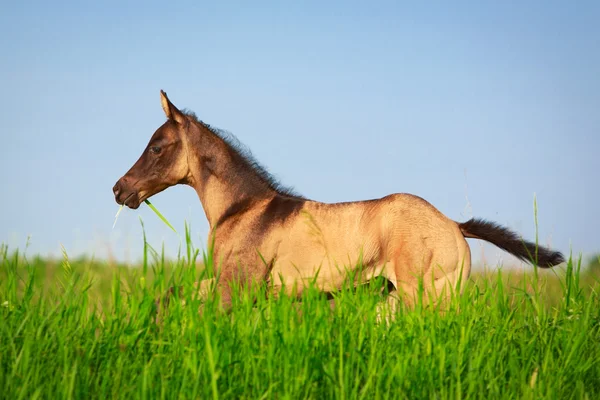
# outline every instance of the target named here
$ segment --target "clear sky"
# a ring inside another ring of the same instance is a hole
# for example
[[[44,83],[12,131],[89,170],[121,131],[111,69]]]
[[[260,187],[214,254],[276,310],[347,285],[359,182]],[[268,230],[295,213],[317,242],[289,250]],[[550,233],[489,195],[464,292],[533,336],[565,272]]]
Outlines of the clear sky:
[[[117,208],[111,189],[118,178],[136,161],[155,129],[164,122],[158,90],[164,89],[176,106],[193,110],[205,122],[233,132],[278,179],[310,198],[330,202],[377,198],[393,192],[410,192],[425,198],[450,218],[461,221],[473,216],[487,218],[509,226],[528,238],[535,238],[534,200],[537,196],[540,242],[574,254],[600,251],[600,1],[423,2],[231,2],[13,1],[0,4],[0,114],[1,118],[0,175],[0,241],[21,249],[31,234],[30,253],[60,255],[60,243],[74,256],[83,252],[135,261],[142,252],[139,216],[143,217],[150,243],[159,248],[164,240],[167,254],[176,254],[179,241],[145,206],[122,213],[115,229],[111,229]],[[182,232],[184,220],[191,222],[196,246],[204,246],[208,228],[199,200],[192,188],[179,186],[151,198],[155,206]],[[508,259],[503,252],[471,241],[475,259]]]

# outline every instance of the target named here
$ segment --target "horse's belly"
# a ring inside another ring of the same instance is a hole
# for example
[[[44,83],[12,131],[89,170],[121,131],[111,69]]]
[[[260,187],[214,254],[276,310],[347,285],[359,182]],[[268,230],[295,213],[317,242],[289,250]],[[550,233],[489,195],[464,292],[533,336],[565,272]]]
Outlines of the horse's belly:
[[[364,263],[365,251],[364,246],[345,247],[342,242],[332,249],[325,249],[314,246],[299,245],[292,251],[288,253],[284,251],[278,254],[272,269],[270,279],[275,289],[285,285],[286,292],[291,292],[294,283],[298,290],[313,284],[322,291],[334,291],[341,288],[349,274],[353,274],[357,267]],[[367,249],[367,253],[372,253],[371,249]]]
[[[296,290],[300,291],[305,287],[313,284],[322,291],[333,291],[339,289],[343,284],[348,272],[354,270],[359,260],[359,256],[358,252],[350,252],[344,257],[339,254],[330,254],[314,249],[298,249],[291,255],[279,254],[271,272],[270,280],[275,288],[285,287],[286,292],[291,292],[293,286],[296,285]]]

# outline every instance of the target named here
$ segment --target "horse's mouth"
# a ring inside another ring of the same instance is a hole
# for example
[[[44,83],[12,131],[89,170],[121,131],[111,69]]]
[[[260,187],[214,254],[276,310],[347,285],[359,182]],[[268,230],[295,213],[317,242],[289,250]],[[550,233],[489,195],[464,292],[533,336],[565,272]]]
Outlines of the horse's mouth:
[[[138,195],[132,191],[125,199],[120,202],[117,201],[118,204],[127,206],[127,207],[131,209],[136,209],[140,207],[141,202],[138,198]]]

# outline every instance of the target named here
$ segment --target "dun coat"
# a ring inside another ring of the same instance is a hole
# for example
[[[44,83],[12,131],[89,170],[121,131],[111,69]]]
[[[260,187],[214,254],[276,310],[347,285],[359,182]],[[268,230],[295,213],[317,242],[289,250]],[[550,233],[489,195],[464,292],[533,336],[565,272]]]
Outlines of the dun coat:
[[[421,283],[427,293],[442,301],[461,290],[471,271],[470,250],[465,238],[474,238],[488,241],[521,259],[545,268],[564,262],[562,254],[524,240],[506,228],[477,218],[461,223],[451,220],[426,201],[414,195],[400,193],[373,200],[329,204],[307,199],[281,186],[229,135],[198,120],[193,113],[181,111],[171,103],[165,92],[161,91],[161,104],[168,120],[156,130],[140,158],[113,188],[116,202],[135,209],[146,199],[174,185],[185,184],[195,188],[203,207],[211,230],[210,244],[214,244],[213,255],[219,278],[215,283],[225,307],[231,306],[231,282],[236,281],[242,283],[268,281],[276,292],[284,287],[299,294],[308,282],[313,282],[323,291],[330,292],[339,289],[349,273],[361,264],[361,280],[366,281],[376,276],[383,276],[393,284],[392,299],[401,294],[404,301],[411,305]],[[206,294],[209,281],[198,284],[201,293]]]

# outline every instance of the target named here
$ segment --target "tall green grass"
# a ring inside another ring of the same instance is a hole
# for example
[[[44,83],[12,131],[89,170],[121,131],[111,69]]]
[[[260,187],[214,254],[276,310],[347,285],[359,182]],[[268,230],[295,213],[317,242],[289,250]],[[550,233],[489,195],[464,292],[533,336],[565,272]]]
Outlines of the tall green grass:
[[[335,309],[331,308],[326,297],[311,289],[297,302],[286,296],[268,297],[264,287],[238,291],[231,314],[222,314],[213,300],[205,303],[202,315],[197,312],[199,300],[194,297],[192,282],[206,275],[202,264],[213,264],[209,254],[202,257],[192,245],[186,228],[187,246],[177,260],[170,261],[144,241],[144,258],[140,266],[115,265],[86,259],[70,260],[65,252],[62,260],[52,261],[27,256],[4,246],[0,249],[0,397],[10,399],[61,398],[244,398],[256,399],[309,398],[363,399],[380,398],[600,398],[600,306],[596,277],[580,270],[581,264],[569,260],[568,267],[541,274],[501,271],[473,274],[463,295],[455,298],[444,315],[421,305],[412,310],[401,309],[391,324],[377,323],[377,303],[382,300],[378,283],[337,293]],[[154,322],[155,299],[171,286],[183,285],[182,301],[172,301],[160,325]]]

